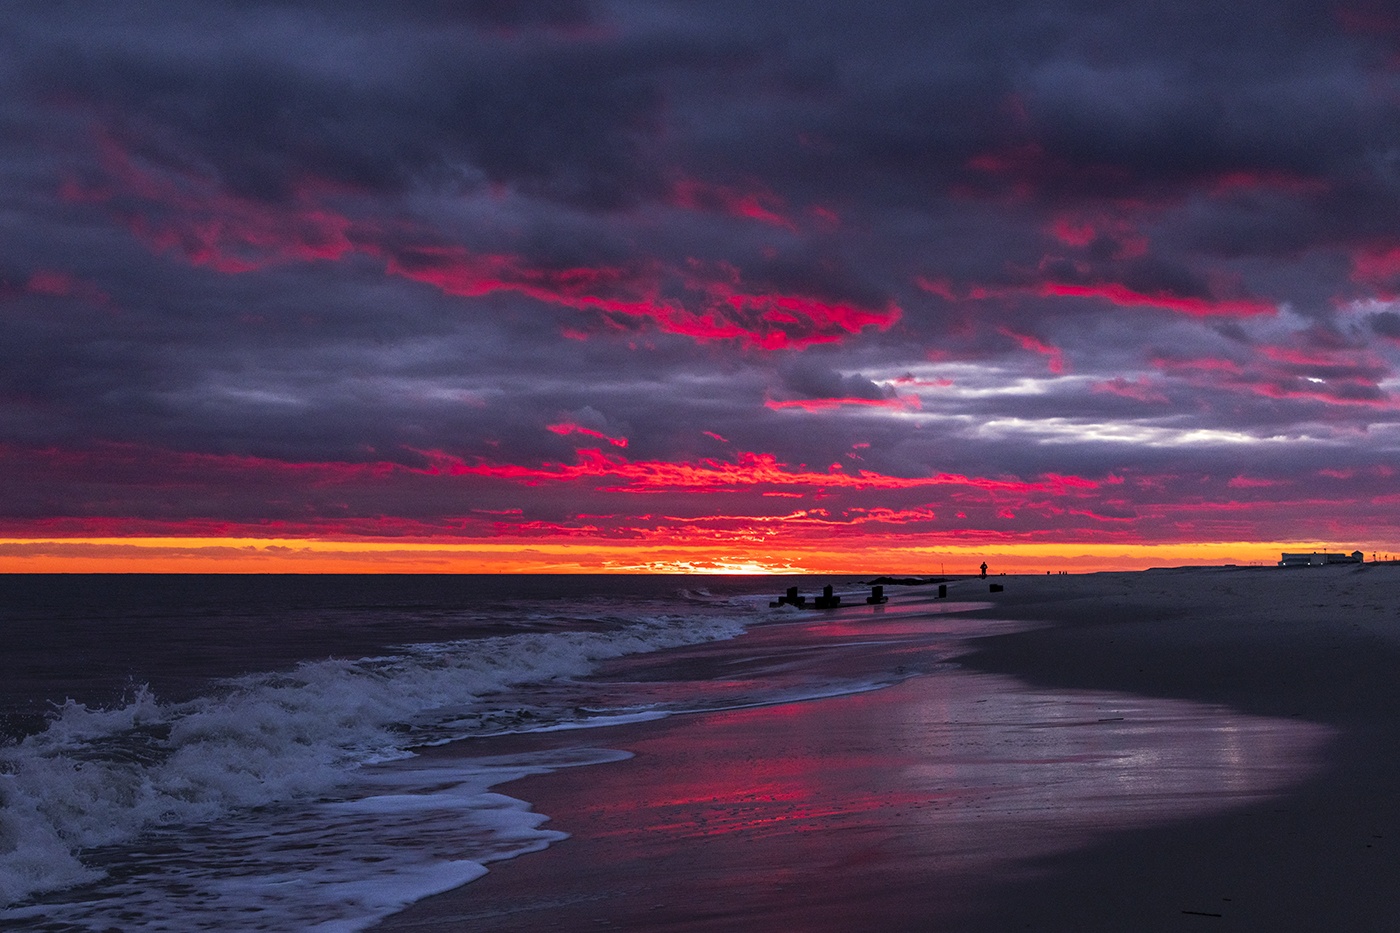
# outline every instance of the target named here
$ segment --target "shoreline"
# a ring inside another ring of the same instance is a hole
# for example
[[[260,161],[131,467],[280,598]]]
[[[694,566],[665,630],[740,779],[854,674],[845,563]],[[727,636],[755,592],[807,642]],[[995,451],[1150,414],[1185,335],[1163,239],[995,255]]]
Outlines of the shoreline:
[[[881,930],[986,931],[1178,930],[1209,922],[1233,930],[1394,930],[1400,920],[1400,804],[1390,800],[1400,774],[1400,569],[1366,566],[1313,568],[1205,568],[1089,575],[992,577],[1007,588],[968,616],[1047,623],[1029,630],[977,638],[957,663],[970,672],[1014,678],[1033,687],[1073,691],[1101,690],[1224,706],[1257,716],[1322,723],[1338,732],[1319,771],[1279,797],[1159,825],[1110,832],[1078,848],[1024,860],[1007,871],[945,864],[934,878],[913,841],[888,825],[856,822],[842,833],[792,827],[775,843],[737,833],[714,853],[757,851],[759,863],[793,875],[815,855],[840,868],[820,905],[778,904],[779,913],[759,918],[717,910],[715,904],[775,903],[699,853],[679,855],[685,878],[646,879],[657,853],[618,836],[627,819],[596,791],[601,783],[647,795],[645,777],[705,763],[661,760],[689,754],[701,727],[694,716],[604,729],[589,744],[642,752],[605,775],[590,769],[528,778],[498,790],[527,800],[575,837],[537,853],[497,865],[479,881],[420,902],[372,927],[376,931],[530,929],[540,916],[594,929],[862,929],[877,918]],[[922,695],[916,679],[828,709],[836,722],[848,722],[847,742],[904,714]],[[899,778],[869,767],[872,800],[897,800]],[[976,578],[950,586],[950,597],[989,599]],[[750,729],[773,729],[777,715],[754,716]],[[676,840],[656,842],[674,859]],[[780,727],[767,740],[786,741]]]
[[[1006,886],[971,931],[1031,928],[1048,931],[1189,929],[1211,921],[1220,929],[1262,931],[1390,931],[1400,926],[1400,684],[1400,566],[1382,564],[1309,568],[1218,568],[1202,571],[1148,571],[1131,586],[1125,575],[1100,575],[1106,587],[1092,597],[1070,591],[1032,597],[1014,596],[998,607],[1015,615],[1033,614],[1054,624],[1012,636],[989,636],[962,662],[978,670],[1012,672],[1027,683],[1116,690],[1218,703],[1252,714],[1324,723],[1338,731],[1323,770],[1282,798],[1212,818],[1119,835],[1044,865],[1045,878]],[[1213,905],[1195,913],[1172,913],[1172,904]]]
[[[1390,692],[1389,665],[1378,664],[1377,654],[1400,658],[1400,564],[1372,564],[1291,569],[1253,567],[1189,568],[1046,578],[1044,589],[1033,586],[1041,577],[1005,578],[1019,584],[991,598],[995,605],[968,613],[977,617],[1042,621],[1049,624],[1029,631],[979,638],[974,651],[959,661],[970,667],[1012,675],[1036,685],[1119,690],[1136,694],[1220,703],[1258,715],[1297,716],[1347,726],[1400,710],[1367,702],[1373,694],[1397,701],[1400,691]],[[1322,674],[1349,679],[1353,689],[1330,690]]]

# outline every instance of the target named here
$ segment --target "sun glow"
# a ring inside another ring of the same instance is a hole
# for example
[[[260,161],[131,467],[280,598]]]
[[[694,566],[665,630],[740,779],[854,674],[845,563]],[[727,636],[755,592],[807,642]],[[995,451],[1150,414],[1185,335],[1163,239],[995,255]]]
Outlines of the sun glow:
[[[1356,547],[1393,553],[1400,548],[1364,542],[1201,542],[1172,544],[964,542],[902,545],[876,535],[839,543],[788,542],[675,544],[586,542],[539,539],[515,543],[487,540],[320,539],[175,537],[30,539],[0,539],[0,573],[635,573],[780,574],[803,573],[948,575],[973,573],[984,559],[995,573],[1087,572],[1187,565],[1274,564],[1282,551],[1347,550]]]

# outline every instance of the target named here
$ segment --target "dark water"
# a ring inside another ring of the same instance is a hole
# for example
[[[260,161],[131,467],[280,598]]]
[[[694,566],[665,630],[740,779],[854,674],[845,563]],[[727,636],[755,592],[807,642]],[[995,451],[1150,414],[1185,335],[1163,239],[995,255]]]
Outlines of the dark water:
[[[616,753],[579,751],[544,761],[483,762],[444,773],[426,762],[371,772],[378,763],[412,761],[414,747],[503,732],[571,728],[655,715],[689,705],[683,698],[600,693],[588,676],[610,659],[732,638],[771,615],[767,600],[789,580],[674,576],[36,576],[0,576],[0,711],[6,736],[0,750],[0,906],[4,929],[258,930],[358,928],[406,902],[475,877],[484,862],[533,850],[557,839],[522,802],[505,803],[487,788],[511,775],[612,759]]]
[[[626,625],[639,614],[753,594],[775,593],[790,585],[814,585],[798,578],[692,577],[681,575],[112,575],[0,575],[0,733],[12,736],[35,731],[67,698],[86,705],[112,705],[128,701],[137,687],[147,686],[164,700],[181,701],[199,695],[213,679],[290,668],[303,661],[362,657],[405,644]]]

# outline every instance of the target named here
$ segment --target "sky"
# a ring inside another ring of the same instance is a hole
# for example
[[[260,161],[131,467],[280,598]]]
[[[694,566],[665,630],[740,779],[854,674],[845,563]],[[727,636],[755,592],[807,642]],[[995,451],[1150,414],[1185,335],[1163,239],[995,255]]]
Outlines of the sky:
[[[0,570],[304,570],[968,572],[985,558],[997,572],[1273,561],[1284,548],[1400,552],[1400,14],[1390,2],[1117,2],[593,0],[324,0],[176,3],[9,0],[0,33]]]

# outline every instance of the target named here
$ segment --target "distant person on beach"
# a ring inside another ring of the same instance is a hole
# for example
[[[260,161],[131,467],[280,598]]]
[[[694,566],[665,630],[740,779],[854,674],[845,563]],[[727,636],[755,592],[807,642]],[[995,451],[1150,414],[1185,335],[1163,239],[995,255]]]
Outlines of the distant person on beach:
[[[987,575],[988,566],[985,561],[980,565],[981,577],[983,579],[985,579]]]

